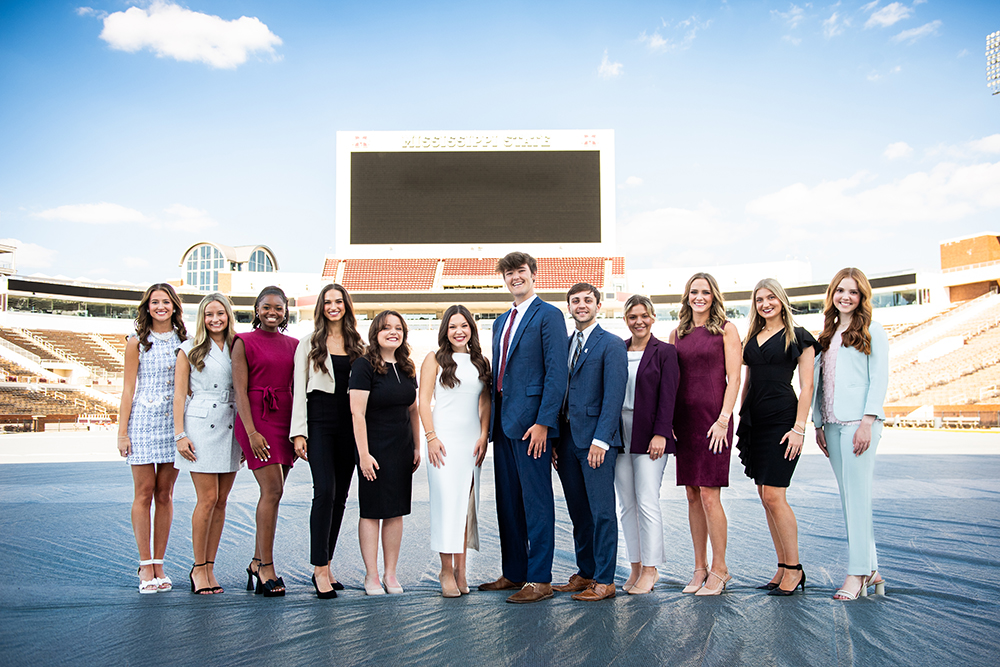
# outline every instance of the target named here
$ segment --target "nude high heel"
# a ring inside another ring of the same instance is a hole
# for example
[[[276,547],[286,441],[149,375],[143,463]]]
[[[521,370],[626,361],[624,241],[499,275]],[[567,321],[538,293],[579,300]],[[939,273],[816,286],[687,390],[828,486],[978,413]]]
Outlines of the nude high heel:
[[[881,578],[877,570],[871,573],[866,579],[864,584],[865,594],[867,596],[867,588],[873,586],[875,587],[875,595],[885,595],[885,580]]]

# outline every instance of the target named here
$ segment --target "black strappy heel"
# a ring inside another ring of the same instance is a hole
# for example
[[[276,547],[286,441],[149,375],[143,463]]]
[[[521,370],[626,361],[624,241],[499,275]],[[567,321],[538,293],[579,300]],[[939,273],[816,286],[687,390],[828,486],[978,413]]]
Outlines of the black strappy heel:
[[[213,594],[217,594],[224,593],[224,588],[220,586],[215,586],[210,588]],[[209,560],[204,564],[210,564],[214,565],[215,562]]]
[[[801,564],[797,564],[795,565],[786,565],[785,568],[791,570],[797,570],[803,572],[800,580],[791,590],[787,590],[777,587],[769,591],[767,595],[778,596],[790,596],[794,594],[797,588],[801,588],[803,595],[805,590],[806,576]]]
[[[258,573],[258,588],[256,592],[260,592],[266,597],[281,597],[285,595],[284,583],[282,576],[275,579],[270,579],[262,584],[260,575]],[[260,568],[274,565],[273,561],[266,564],[261,563]]]
[[[768,582],[764,584],[756,587],[757,590],[765,590],[769,591],[774,589],[778,587],[779,583],[772,582]],[[783,569],[787,567],[784,563],[778,563],[778,568]]]
[[[205,587],[196,590],[193,576],[194,568],[207,566],[208,562],[198,564],[194,564],[189,573],[189,577],[191,588],[191,593],[201,595],[212,594],[214,588],[210,587]]]
[[[253,562],[260,562],[259,558],[254,557],[246,569],[248,576],[248,583],[246,589],[248,591],[254,591],[255,593],[260,593],[259,586],[260,586],[259,577],[259,569],[257,573],[251,569]],[[257,577],[258,580],[256,588],[254,582],[254,577]]]

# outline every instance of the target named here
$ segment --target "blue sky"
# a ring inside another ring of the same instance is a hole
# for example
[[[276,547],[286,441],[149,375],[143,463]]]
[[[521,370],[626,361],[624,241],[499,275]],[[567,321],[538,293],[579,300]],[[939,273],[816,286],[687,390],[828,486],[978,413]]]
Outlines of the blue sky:
[[[180,253],[194,241],[270,245],[286,271],[319,271],[325,252],[335,252],[335,133],[339,130],[445,130],[614,129],[616,136],[618,242],[631,267],[700,266],[788,259],[809,260],[818,283],[843,265],[858,265],[871,273],[938,268],[938,241],[981,231],[1000,231],[1000,96],[991,96],[985,80],[985,36],[1000,27],[1000,2],[804,2],[489,3],[225,2],[0,2],[0,236],[19,242],[19,272],[142,282],[177,278]]]

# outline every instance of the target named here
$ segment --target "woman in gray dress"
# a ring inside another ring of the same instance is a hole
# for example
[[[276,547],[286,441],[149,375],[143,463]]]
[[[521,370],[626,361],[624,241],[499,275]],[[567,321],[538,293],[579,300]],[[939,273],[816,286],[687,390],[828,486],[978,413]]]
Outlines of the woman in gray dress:
[[[234,437],[234,420],[235,416],[230,351],[235,332],[233,311],[227,297],[216,292],[205,297],[199,304],[195,337],[183,343],[177,353],[173,409],[176,452],[174,465],[179,471],[189,471],[198,497],[192,518],[192,540],[194,555],[194,565],[189,575],[192,593],[211,594],[224,592],[214,575],[213,567],[224,524],[227,498],[241,464],[242,452]]]

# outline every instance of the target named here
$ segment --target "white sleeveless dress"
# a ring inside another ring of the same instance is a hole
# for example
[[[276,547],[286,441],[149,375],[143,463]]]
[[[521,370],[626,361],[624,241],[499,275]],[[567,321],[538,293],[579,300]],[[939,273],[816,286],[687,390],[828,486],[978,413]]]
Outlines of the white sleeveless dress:
[[[430,545],[432,550],[441,553],[463,553],[467,534],[469,548],[479,550],[477,515],[479,492],[480,468],[475,466],[474,451],[475,443],[482,433],[479,412],[479,400],[483,387],[478,370],[471,361],[469,354],[454,354],[457,365],[456,375],[461,384],[451,389],[440,384],[440,370],[435,387],[433,415],[434,429],[446,452],[443,466],[439,468],[427,463],[430,501]]]

